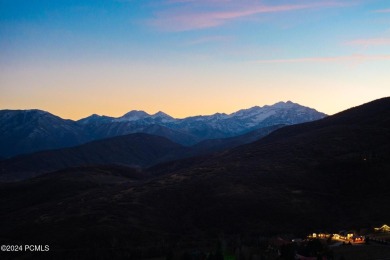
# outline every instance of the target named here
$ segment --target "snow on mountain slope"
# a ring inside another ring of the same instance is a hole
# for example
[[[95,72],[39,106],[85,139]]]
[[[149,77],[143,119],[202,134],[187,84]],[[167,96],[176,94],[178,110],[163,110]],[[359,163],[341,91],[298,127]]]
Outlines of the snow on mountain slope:
[[[152,115],[140,110],[133,110],[118,118],[98,115],[94,114],[78,121],[66,120],[41,110],[0,110],[0,156],[6,157],[48,149],[53,149],[82,144],[88,141],[101,139],[133,133],[147,133],[165,137],[175,142],[185,145],[192,145],[207,139],[226,138],[244,134],[257,129],[275,125],[291,125],[321,119],[327,115],[310,108],[289,101],[287,102],[279,102],[270,106],[266,105],[262,107],[257,106],[247,109],[243,109],[230,114],[219,113],[204,116],[200,115],[181,119],[176,119],[160,111]]]
[[[108,120],[95,121],[90,126],[86,125],[92,132],[98,132],[100,137],[142,132],[149,126],[156,125],[171,129],[186,136],[185,140],[180,141],[180,138],[176,138],[181,144],[190,145],[206,139],[223,138],[230,137],[246,133],[253,130],[278,124],[295,124],[320,119],[327,116],[311,108],[305,107],[290,101],[286,102],[279,102],[271,106],[267,105],[261,107],[257,106],[247,109],[240,110],[231,114],[218,113],[204,116],[202,115],[189,117],[181,119],[176,119],[160,111],[154,115],[150,115],[143,111],[139,111],[133,110],[121,117]],[[157,131],[151,134],[164,135]],[[189,139],[188,136],[195,137]]]

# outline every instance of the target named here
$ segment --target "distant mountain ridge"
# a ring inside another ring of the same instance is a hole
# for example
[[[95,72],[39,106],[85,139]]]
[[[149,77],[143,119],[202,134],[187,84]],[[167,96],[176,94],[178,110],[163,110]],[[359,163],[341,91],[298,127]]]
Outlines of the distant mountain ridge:
[[[193,145],[207,139],[217,139],[238,136],[260,128],[276,125],[288,125],[311,121],[323,118],[325,114],[289,101],[261,107],[257,106],[247,109],[243,109],[231,114],[218,113],[206,116],[195,116],[177,120],[161,111],[151,115],[143,111],[133,110],[118,118],[98,115],[94,114],[78,121],[66,120],[41,110],[0,110],[0,157],[11,157],[16,155],[51,149],[75,146],[91,141],[135,133],[146,133],[165,137],[177,143],[188,146]]]
[[[82,126],[71,120],[65,120],[59,117],[44,111],[38,110],[0,110],[0,157],[7,157],[24,153],[29,153],[41,150],[51,149],[59,147],[68,147],[89,141],[92,138],[87,135]]]

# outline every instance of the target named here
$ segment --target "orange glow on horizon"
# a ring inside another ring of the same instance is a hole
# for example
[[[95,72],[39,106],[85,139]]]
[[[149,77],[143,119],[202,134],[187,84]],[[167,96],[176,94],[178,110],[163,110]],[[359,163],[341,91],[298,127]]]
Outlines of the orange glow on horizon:
[[[0,86],[0,109],[41,109],[64,118],[77,120],[95,114],[119,117],[131,110],[143,110],[151,115],[161,110],[175,118],[218,113],[230,113],[255,106],[271,105],[280,101],[291,101],[330,115],[355,106],[389,95],[387,85],[388,79],[384,80],[376,78],[369,92],[366,86],[370,85],[371,78],[351,77],[349,82],[343,82],[344,74],[338,77],[325,77],[320,80],[316,75],[300,75],[292,68],[283,74],[277,70],[265,69],[260,65],[247,69],[240,66],[231,64],[211,73],[203,69],[200,63],[196,70],[173,66],[162,69],[145,64],[119,64],[107,66],[96,64],[85,64],[79,67],[74,64],[46,66],[37,66],[31,65],[22,70],[15,70],[3,66],[3,75]],[[350,73],[356,72],[353,68]]]

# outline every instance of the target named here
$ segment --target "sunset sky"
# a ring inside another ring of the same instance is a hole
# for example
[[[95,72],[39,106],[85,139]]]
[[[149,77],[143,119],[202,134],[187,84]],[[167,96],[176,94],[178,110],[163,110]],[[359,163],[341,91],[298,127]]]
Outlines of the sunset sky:
[[[65,118],[79,119],[94,113],[112,116],[120,116],[133,109],[154,113],[160,110],[179,118],[187,116],[220,112],[230,113],[239,109],[265,105],[288,100],[331,114],[385,96],[390,96],[390,0],[218,0],[8,0],[0,0],[0,109],[42,109]]]

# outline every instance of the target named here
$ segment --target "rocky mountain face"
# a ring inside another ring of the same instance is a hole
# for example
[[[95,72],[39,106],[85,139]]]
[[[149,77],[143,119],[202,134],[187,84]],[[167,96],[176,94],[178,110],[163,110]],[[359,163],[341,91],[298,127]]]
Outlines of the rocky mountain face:
[[[81,125],[71,120],[66,120],[43,111],[37,110],[0,110],[0,157],[6,157],[33,152],[37,151],[62,147],[68,147],[89,141],[91,139]]]
[[[38,110],[0,110],[0,132],[1,136],[0,151],[0,156],[6,158],[21,154],[50,149],[54,149],[79,145],[89,141],[102,139],[134,133],[146,133],[165,137],[177,143],[188,146],[207,139],[227,138],[241,135],[260,128],[276,125],[288,125],[311,121],[325,117],[326,115],[310,108],[289,101],[277,103],[271,106],[256,107],[241,110],[231,114],[217,114],[206,116],[197,116],[180,119],[176,119],[162,112],[150,115],[143,111],[131,111],[118,118],[114,118],[106,116],[93,115],[77,121],[65,120],[46,112]]]
[[[150,115],[142,111],[132,111],[119,118],[111,118],[111,120],[106,117],[97,118],[96,115],[90,117],[79,121],[85,128],[90,135],[102,138],[130,133],[137,132],[146,132],[150,134],[161,135],[168,138],[176,137],[174,141],[186,145],[192,145],[206,139],[226,138],[243,134],[264,127],[281,124],[287,125],[294,124],[316,120],[325,117],[326,115],[310,108],[289,101],[287,102],[280,102],[270,106],[256,107],[240,110],[234,113],[230,114],[217,113],[213,115],[205,116],[197,116],[180,119],[175,119],[162,112]],[[161,131],[160,127],[164,127],[165,131]],[[154,130],[155,125],[159,126]]]

